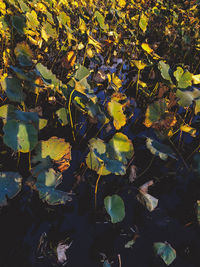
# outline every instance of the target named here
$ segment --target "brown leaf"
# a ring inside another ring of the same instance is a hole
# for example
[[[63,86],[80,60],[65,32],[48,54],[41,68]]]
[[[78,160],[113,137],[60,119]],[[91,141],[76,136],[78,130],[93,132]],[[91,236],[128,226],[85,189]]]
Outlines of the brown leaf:
[[[71,69],[74,65],[76,60],[76,56],[74,52],[75,51],[70,51],[64,56],[63,57],[61,60],[61,63],[62,67],[67,69],[67,70]]]
[[[140,186],[139,190],[143,193],[148,193],[148,189],[152,184],[153,186],[154,181],[153,183],[153,180],[151,180],[147,182],[141,186]]]
[[[136,174],[137,168],[135,165],[131,165],[130,169],[129,180],[131,183],[134,182],[137,177],[137,172]]]

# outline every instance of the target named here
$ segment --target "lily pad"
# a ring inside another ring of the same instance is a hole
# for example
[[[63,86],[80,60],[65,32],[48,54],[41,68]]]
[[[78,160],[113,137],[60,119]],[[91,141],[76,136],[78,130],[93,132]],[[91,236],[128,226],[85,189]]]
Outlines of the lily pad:
[[[33,150],[36,145],[38,142],[38,133],[35,127],[31,124],[30,124],[23,122],[19,122],[15,120],[8,120],[6,124],[4,125],[3,129],[4,133],[3,140],[6,145],[15,151],[26,153]]]
[[[104,200],[104,204],[107,212],[110,216],[111,217],[111,221],[112,223],[116,223],[120,222],[124,219],[125,215],[125,208],[123,199],[119,196],[117,195],[113,195],[111,196],[107,196]]]
[[[68,193],[60,190],[58,190],[53,187],[48,187],[44,185],[41,183],[36,183],[37,189],[39,191],[39,195],[42,200],[47,202],[50,205],[54,205],[65,204],[67,200],[68,201],[71,201],[71,198]]]
[[[70,153],[71,153],[71,148],[70,144],[63,139],[59,138],[54,136],[49,139],[45,141],[40,141],[37,146],[36,149],[36,155],[34,156],[34,160],[35,162],[40,161],[45,158],[49,156],[52,160],[60,160],[65,154]]]
[[[164,79],[169,81],[171,84],[172,82],[171,78],[170,73],[172,73],[172,72],[169,65],[167,64],[163,61],[159,61],[158,67],[161,73],[161,75]]]
[[[7,200],[6,196],[10,198],[12,198],[17,195],[17,193],[21,190],[22,182],[22,178],[20,174],[16,172],[0,172],[0,207],[8,205],[7,204]]]
[[[62,126],[66,126],[68,124],[68,120],[67,115],[68,117],[68,113],[66,109],[67,108],[60,108],[60,109],[56,111],[56,116],[57,114],[58,119]]]
[[[46,82],[48,84],[53,84],[54,86],[58,86],[61,84],[61,80],[60,82],[56,77],[57,76],[53,74],[51,70],[50,70],[46,67],[40,63],[39,62],[36,66],[36,68],[40,73],[45,83]]]
[[[147,138],[146,141],[147,148],[151,151],[152,154],[159,156],[162,160],[166,160],[168,157],[169,156],[174,159],[176,159],[175,153],[173,151],[170,147],[155,140],[150,138]]]
[[[176,253],[175,249],[172,248],[170,244],[166,242],[165,243],[159,242],[155,242],[153,246],[156,254],[162,258],[166,265],[170,265],[175,259],[176,257]]]
[[[1,85],[3,89],[6,93],[9,99],[10,100],[14,102],[19,102],[19,103],[25,100],[25,96],[23,92],[23,87],[22,89],[21,81],[18,79],[14,77],[7,77],[7,78],[2,81],[1,80]]]
[[[184,89],[192,85],[192,74],[188,71],[184,72],[184,71],[181,67],[177,67],[177,70],[173,73],[176,79],[178,84],[177,83],[178,88]]]

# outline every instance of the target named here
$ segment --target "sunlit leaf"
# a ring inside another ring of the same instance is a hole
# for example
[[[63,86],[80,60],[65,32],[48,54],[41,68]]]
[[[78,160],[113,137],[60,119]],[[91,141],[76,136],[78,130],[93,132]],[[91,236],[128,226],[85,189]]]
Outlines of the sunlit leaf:
[[[33,9],[31,12],[27,12],[26,15],[27,18],[30,25],[30,27],[31,27],[35,29],[38,27],[40,23],[37,18],[37,14]]]
[[[166,80],[168,80],[171,84],[172,82],[170,74],[171,72],[170,66],[163,61],[159,61],[158,67],[161,73],[162,77]]]
[[[75,51],[69,51],[62,59],[62,66],[68,70],[72,68],[74,65],[76,60],[76,56],[74,52]]]
[[[187,107],[191,105],[193,102],[193,100],[195,100],[200,97],[200,90],[196,89],[198,88],[193,88],[193,90],[191,91],[185,91],[187,90],[182,91],[179,89],[177,89],[176,94],[176,95],[178,99],[178,104],[183,107]]]
[[[139,70],[140,70],[144,69],[147,65],[140,60],[132,60],[132,61],[134,64],[138,69]]]
[[[184,89],[192,85],[192,74],[188,71],[184,72],[184,71],[181,67],[177,67],[177,70],[173,73],[178,83],[177,85],[179,89],[180,88]]]
[[[114,127],[118,130],[126,124],[126,116],[124,115],[123,108],[124,106],[118,102],[114,100],[111,100],[108,104],[108,110],[109,114],[113,117],[113,121]]]
[[[122,81],[114,72],[112,75],[112,82],[115,86],[114,90],[116,87],[116,91],[120,90],[118,89],[122,87]]]
[[[146,31],[148,24],[148,18],[143,12],[140,17],[139,24],[139,26],[142,30],[144,33]]]
[[[145,115],[145,121],[144,123],[146,127],[151,127],[153,123],[159,121],[163,115],[167,110],[167,105],[165,100],[158,100],[160,101],[156,101],[148,106]]]
[[[39,118],[39,130],[41,130],[46,127],[46,126],[48,122],[48,120],[47,119]]]
[[[180,125],[180,130],[189,134],[193,137],[196,137],[196,129],[191,127],[192,126],[190,126],[186,124],[181,126]]]
[[[175,259],[176,257],[176,253],[175,249],[173,249],[169,243],[165,242],[164,243],[160,242],[155,242],[153,248],[154,246],[154,250],[156,254],[156,255],[160,256],[162,258],[166,265],[170,265]]]
[[[192,75],[192,80],[194,84],[200,84],[200,74],[196,75]]]
[[[36,154],[34,158],[35,161],[40,161],[40,160],[49,156],[51,159],[56,160],[60,160],[65,154],[70,153],[71,153],[71,148],[70,144],[63,139],[59,138],[54,136],[45,141],[40,141],[36,148]]]
[[[66,126],[68,123],[68,118],[67,120],[68,113],[66,109],[67,108],[60,108],[60,109],[56,111],[56,115],[58,116],[58,120],[59,120],[62,126]]]
[[[39,62],[36,66],[36,68],[40,73],[44,81],[48,84],[53,84],[55,86],[59,86],[61,82],[55,77],[57,76],[53,74],[51,70],[50,70],[46,67],[40,63]]]
[[[7,204],[7,197],[11,199],[11,198],[15,197],[20,190],[21,190],[22,182],[22,178],[20,174],[16,172],[0,172],[0,206],[6,206]]]
[[[120,222],[124,219],[125,215],[125,208],[123,200],[120,196],[116,195],[111,195],[113,196],[107,196],[104,200],[104,202],[105,208],[107,212],[110,216],[111,217],[111,221],[112,223],[116,223]]]

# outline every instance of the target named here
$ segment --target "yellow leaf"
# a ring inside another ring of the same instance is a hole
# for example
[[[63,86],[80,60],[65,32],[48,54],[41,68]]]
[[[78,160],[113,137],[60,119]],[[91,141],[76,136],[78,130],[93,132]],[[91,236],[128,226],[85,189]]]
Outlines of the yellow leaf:
[[[117,131],[118,130],[126,124],[126,117],[123,112],[123,105],[118,102],[114,100],[111,100],[108,104],[108,110],[109,114],[113,117],[113,121],[114,127],[115,127]]]
[[[144,69],[147,65],[140,60],[132,60],[132,61],[136,67],[140,70]]]
[[[118,5],[120,8],[124,8],[126,5],[126,1],[124,0],[118,0]]]
[[[193,137],[196,137],[196,129],[191,127],[188,125],[182,125],[180,128],[181,131],[188,133]]]
[[[141,47],[144,49],[142,50],[145,50],[148,54],[152,54],[150,53],[154,52],[153,49],[151,49],[149,45],[146,43],[142,43]]]
[[[97,53],[101,53],[102,51],[102,45],[97,41],[89,35],[88,36],[88,44],[90,44],[94,46],[96,50]]]
[[[200,74],[196,74],[198,75],[192,75],[192,80],[194,84],[200,84]]]
[[[115,86],[114,90],[115,88],[116,90],[117,92],[119,88],[122,87],[122,82],[120,78],[114,73],[112,75],[112,82]]]

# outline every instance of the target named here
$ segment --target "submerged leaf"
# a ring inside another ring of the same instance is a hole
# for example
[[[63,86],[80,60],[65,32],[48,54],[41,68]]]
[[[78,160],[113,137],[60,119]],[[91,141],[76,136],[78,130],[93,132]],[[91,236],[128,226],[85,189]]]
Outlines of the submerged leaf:
[[[125,215],[125,208],[123,199],[119,196],[117,195],[113,195],[111,196],[107,196],[104,200],[104,204],[107,212],[110,216],[111,217],[111,221],[112,223],[116,223],[120,222],[124,219]]]
[[[26,42],[20,42],[22,43],[18,43],[14,51],[15,54],[21,66],[31,66],[32,64],[32,59],[31,59],[33,55],[32,56],[32,52],[29,46]]]
[[[25,100],[25,96],[23,92],[23,87],[22,89],[21,81],[18,79],[14,77],[8,77],[1,81],[1,85],[3,89],[6,93],[9,99],[14,102],[21,102]]]

